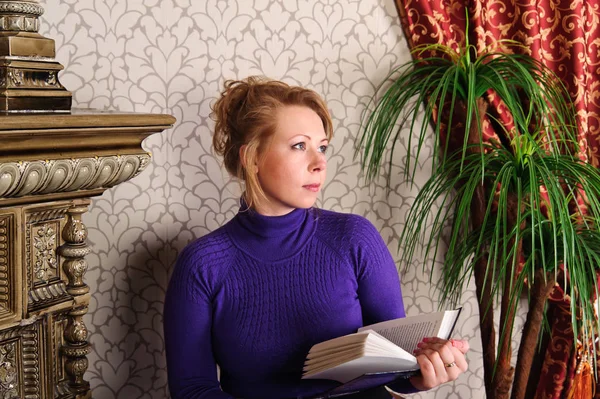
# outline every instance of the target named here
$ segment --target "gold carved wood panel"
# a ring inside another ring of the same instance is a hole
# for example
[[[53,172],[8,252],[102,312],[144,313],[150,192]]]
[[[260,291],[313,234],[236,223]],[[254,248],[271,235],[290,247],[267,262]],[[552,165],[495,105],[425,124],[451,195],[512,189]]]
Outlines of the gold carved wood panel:
[[[90,200],[71,200],[0,209],[0,399],[24,398],[28,399],[45,398],[73,399],[90,397],[89,384],[82,379],[88,365],[86,357],[90,350],[87,329],[82,318],[87,312],[89,301],[89,287],[83,283],[83,275],[87,267],[84,257],[90,250],[86,243],[87,231],[81,220],[81,214],[87,210]]]
[[[90,399],[92,395],[89,382],[84,379],[91,347],[88,341],[88,330],[83,320],[87,313],[91,294],[84,277],[88,267],[85,257],[91,250],[87,243],[87,230],[81,219],[90,204],[90,197],[102,194],[105,190],[133,178],[149,164],[152,155],[141,147],[141,142],[150,135],[171,127],[175,120],[170,115],[128,114],[109,112],[75,111],[62,115],[20,113],[3,116],[0,109],[0,239],[0,399]],[[0,0],[0,6],[7,1]]]
[[[49,356],[50,361],[49,370],[51,370],[51,378],[49,398],[72,398],[73,396],[69,388],[69,381],[68,376],[65,371],[66,359],[62,352],[62,348],[65,344],[64,334],[67,327],[68,321],[66,312],[58,312],[49,316],[48,323],[50,327],[50,333],[48,339],[48,346],[50,349],[51,356]]]
[[[151,155],[140,144],[150,135],[171,127],[176,120],[170,115],[105,112],[71,109],[71,93],[60,83],[58,72],[64,68],[56,59],[55,41],[37,33],[44,10],[37,0],[0,0],[0,79],[0,399],[22,398],[27,399],[45,398],[82,399],[91,398],[90,384],[83,377],[88,366],[87,356],[91,349],[88,340],[88,331],[83,321],[90,299],[89,287],[83,280],[88,266],[84,257],[91,251],[86,242],[87,230],[81,219],[90,202],[89,197],[100,195],[106,190],[133,178],[150,164]]]
[[[36,322],[29,325],[16,327],[6,330],[0,331],[0,398],[6,399],[19,398],[36,399],[46,398],[41,376],[45,373],[45,364],[44,360],[45,350],[42,340],[42,322]]]
[[[25,229],[25,263],[28,292],[28,311],[34,311],[63,302],[71,301],[71,297],[67,294],[64,273],[61,267],[61,257],[56,251],[64,242],[61,237],[61,233],[65,226],[67,211],[71,203],[65,202],[48,205],[28,207],[24,207]]]
[[[21,236],[18,230],[21,220],[21,213],[14,210],[0,209],[0,325],[5,323],[8,327],[21,319],[23,311],[22,296],[22,291],[20,286],[22,274],[22,268],[20,267],[21,253],[19,252],[21,247]]]

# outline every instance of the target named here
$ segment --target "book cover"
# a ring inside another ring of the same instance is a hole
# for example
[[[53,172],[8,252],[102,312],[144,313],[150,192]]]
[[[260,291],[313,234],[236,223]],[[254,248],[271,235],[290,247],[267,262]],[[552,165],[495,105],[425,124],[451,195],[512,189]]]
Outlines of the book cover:
[[[300,399],[324,399],[342,397],[386,385],[388,385],[402,379],[407,379],[419,373],[418,369],[413,370],[390,372],[370,373],[364,374],[350,381],[328,391],[314,396],[299,398]]]

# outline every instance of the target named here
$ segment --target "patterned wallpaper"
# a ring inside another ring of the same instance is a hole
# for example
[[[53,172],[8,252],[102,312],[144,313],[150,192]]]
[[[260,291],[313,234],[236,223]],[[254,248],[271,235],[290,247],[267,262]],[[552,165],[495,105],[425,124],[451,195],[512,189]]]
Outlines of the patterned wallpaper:
[[[230,179],[210,150],[212,122],[208,118],[210,107],[225,78],[240,78],[256,73],[312,88],[325,97],[332,112],[336,134],[329,152],[328,178],[318,205],[326,209],[363,214],[377,226],[393,254],[397,254],[398,238],[406,212],[419,186],[428,177],[428,156],[424,157],[415,187],[405,184],[396,165],[391,192],[387,195],[384,176],[370,186],[365,183],[353,154],[362,110],[377,86],[393,66],[410,58],[392,0],[207,0],[46,0],[42,34],[56,39],[58,60],[66,67],[60,81],[74,93],[75,107],[174,114],[178,121],[172,130],[151,136],[144,144],[154,157],[147,170],[130,182],[120,185],[94,200],[90,211],[84,218],[93,250],[86,279],[93,294],[87,319],[93,351],[87,376],[92,385],[95,398],[167,398],[168,393],[162,333],[162,309],[169,273],[179,250],[195,237],[202,236],[232,218],[238,207],[239,185]],[[455,335],[471,339],[470,370],[454,383],[413,398],[484,398],[482,368],[475,294],[472,286],[465,292],[463,312]],[[433,260],[424,260],[408,266],[402,277],[406,309],[409,314],[434,311],[438,305],[428,277]],[[402,164],[403,151],[399,149],[394,164]]]

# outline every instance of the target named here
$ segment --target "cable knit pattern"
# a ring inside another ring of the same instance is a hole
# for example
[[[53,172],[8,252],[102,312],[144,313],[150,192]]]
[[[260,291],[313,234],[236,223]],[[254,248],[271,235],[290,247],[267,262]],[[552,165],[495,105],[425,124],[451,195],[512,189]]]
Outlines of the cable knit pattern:
[[[195,302],[201,301],[206,298],[212,298],[215,290],[218,284],[213,284],[219,281],[219,275],[224,274],[223,270],[231,261],[232,255],[234,255],[233,246],[229,238],[220,231],[220,229],[203,237],[201,240],[197,240],[193,245],[188,245],[180,254],[178,260],[179,267],[175,267],[173,274],[170,281],[170,289],[183,291],[188,299]]]
[[[327,339],[354,332],[363,325],[404,316],[399,280],[393,259],[375,227],[363,217],[315,209],[297,209],[287,215],[267,218],[252,211],[239,212],[234,219],[212,233],[189,244],[180,254],[169,285],[165,306],[164,322],[170,391],[174,399],[211,398],[297,398],[325,391],[338,384],[330,380],[300,380],[304,358],[312,345]],[[217,379],[216,364],[221,368],[220,384]]]

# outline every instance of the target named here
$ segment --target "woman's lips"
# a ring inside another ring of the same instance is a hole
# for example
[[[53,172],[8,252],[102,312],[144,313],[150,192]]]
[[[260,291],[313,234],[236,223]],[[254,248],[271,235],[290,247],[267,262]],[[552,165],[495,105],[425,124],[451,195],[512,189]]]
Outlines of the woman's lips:
[[[303,187],[310,191],[314,192],[318,192],[320,187],[320,184],[312,184],[308,185],[304,185]]]

